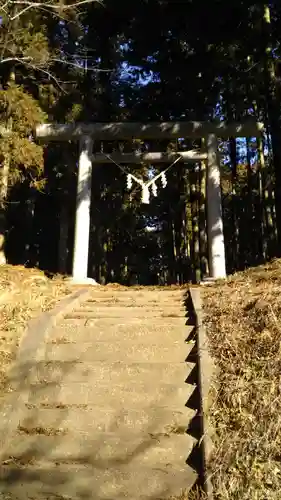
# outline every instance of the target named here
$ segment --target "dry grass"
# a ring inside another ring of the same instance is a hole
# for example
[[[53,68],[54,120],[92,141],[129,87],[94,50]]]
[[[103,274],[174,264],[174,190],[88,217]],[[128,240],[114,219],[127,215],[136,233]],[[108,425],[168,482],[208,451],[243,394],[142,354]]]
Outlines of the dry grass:
[[[174,496],[169,498],[169,500],[208,500],[206,495],[202,492],[203,491],[197,490],[193,492],[184,492],[178,496]]]
[[[71,286],[59,276],[51,280],[46,277],[43,272],[36,269],[27,269],[22,266],[16,266],[6,265],[0,267],[0,316],[1,320],[0,325],[0,396],[7,387],[7,371],[11,363],[15,358],[17,350],[20,340],[29,320],[44,311],[51,309],[59,299],[72,292]]]
[[[213,481],[216,500],[280,500],[281,496],[281,260],[276,260],[268,265],[238,273],[226,281],[204,289],[203,296],[205,318],[212,355],[218,368],[217,380],[214,389],[214,401],[210,411],[211,424],[216,434],[214,441]]]

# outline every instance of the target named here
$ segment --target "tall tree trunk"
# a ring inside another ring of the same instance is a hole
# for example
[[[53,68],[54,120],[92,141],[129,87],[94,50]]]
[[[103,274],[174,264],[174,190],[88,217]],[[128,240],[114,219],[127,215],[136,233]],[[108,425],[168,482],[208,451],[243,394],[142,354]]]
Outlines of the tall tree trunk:
[[[264,4],[263,17],[263,32],[264,40],[265,62],[265,90],[267,99],[268,113],[268,117],[271,137],[273,156],[275,175],[275,195],[276,217],[277,229],[278,247],[277,252],[280,257],[281,253],[281,150],[280,146],[281,142],[281,111],[280,113],[281,100],[280,89],[277,84],[275,70],[273,55],[271,16],[270,6],[268,4]]]
[[[67,274],[67,267],[68,245],[69,219],[69,215],[68,204],[63,203],[61,207],[60,216],[60,228],[59,237],[58,260],[58,269],[59,273],[63,274]]]
[[[265,211],[266,209],[264,205],[264,199],[263,186],[265,171],[265,165],[264,146],[262,138],[258,138],[257,143],[258,147],[259,165],[258,175],[259,191],[260,215],[260,223],[261,245],[261,250],[263,261],[265,261],[268,255],[267,246],[267,240],[265,232],[266,230],[266,216]]]
[[[246,203],[247,211],[247,218],[248,222],[249,234],[247,235],[247,239],[246,250],[248,261],[250,265],[254,265],[255,243],[254,232],[254,228],[255,220],[254,222],[253,201],[253,176],[251,163],[250,144],[250,139],[246,137],[246,144],[247,166],[247,199]]]

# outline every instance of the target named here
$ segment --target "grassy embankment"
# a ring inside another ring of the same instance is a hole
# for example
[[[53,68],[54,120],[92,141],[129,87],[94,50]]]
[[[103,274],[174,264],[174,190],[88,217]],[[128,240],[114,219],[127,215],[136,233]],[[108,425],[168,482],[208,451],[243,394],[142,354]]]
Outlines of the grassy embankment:
[[[203,289],[203,299],[205,314],[205,323],[209,337],[211,353],[217,366],[216,382],[214,386],[214,399],[209,416],[211,425],[215,431],[214,444],[214,458],[212,462],[213,481],[216,500],[281,500],[281,259],[269,264],[248,270],[229,277],[228,280]]]

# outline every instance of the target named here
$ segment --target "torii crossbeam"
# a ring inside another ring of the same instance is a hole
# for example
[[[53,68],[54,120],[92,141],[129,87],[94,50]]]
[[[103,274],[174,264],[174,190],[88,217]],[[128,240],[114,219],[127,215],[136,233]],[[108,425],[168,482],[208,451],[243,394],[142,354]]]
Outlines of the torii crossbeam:
[[[36,130],[36,135],[38,139],[55,141],[78,140],[84,136],[90,136],[95,140],[122,140],[135,138],[142,139],[152,139],[191,138],[198,138],[205,137],[210,134],[215,134],[218,138],[240,137],[261,136],[264,130],[264,124],[250,120],[242,124],[238,123],[213,122],[201,122],[197,121],[183,122],[150,122],[146,123],[126,122],[100,123],[84,124],[86,123],[62,124],[43,124],[38,126]]]

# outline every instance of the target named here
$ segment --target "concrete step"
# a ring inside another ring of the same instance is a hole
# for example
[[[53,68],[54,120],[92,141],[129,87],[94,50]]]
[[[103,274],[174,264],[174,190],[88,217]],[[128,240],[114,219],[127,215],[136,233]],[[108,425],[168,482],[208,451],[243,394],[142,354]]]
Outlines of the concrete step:
[[[137,475],[137,468],[142,466],[153,467],[159,467],[164,466],[168,463],[184,469],[187,459],[196,443],[195,439],[186,434],[177,435],[173,434],[169,435],[153,433],[141,435],[131,435],[129,429],[124,432],[114,433],[85,434],[69,433],[49,436],[40,434],[32,435],[21,433],[14,434],[6,448],[0,450],[1,463],[12,458],[25,465],[37,461],[50,461],[60,463],[70,463],[77,462],[91,464],[97,468],[108,468],[128,464],[135,465]]]
[[[188,327],[184,303],[185,289],[93,287],[90,298],[70,313],[49,333],[45,348],[40,351],[29,371],[28,385],[23,412],[13,412],[15,424],[5,446],[0,447],[0,496],[4,500],[75,500],[159,500],[173,497],[190,488],[197,478],[196,473],[185,463],[197,441],[187,434],[188,425],[197,412],[185,406],[196,386],[185,383],[195,365],[185,362],[194,344],[185,342],[194,327]],[[0,423],[12,417],[6,407],[0,414]]]
[[[152,343],[162,345],[168,344],[172,346],[174,342],[181,342],[184,348],[184,343],[192,331],[194,327],[186,325],[176,326],[167,324],[151,326],[151,322],[144,324],[140,321],[129,324],[106,324],[103,322],[98,322],[92,326],[79,326],[75,324],[71,325],[62,323],[58,326],[49,332],[47,342],[59,343],[78,342],[87,342],[108,341],[115,342],[120,340],[125,341],[131,341],[145,343]]]
[[[143,318],[152,318],[156,320],[160,317],[160,318],[171,317],[185,317],[186,313],[185,308],[165,307],[162,308],[158,307],[153,308],[147,307],[131,307],[103,306],[95,306],[88,310],[84,307],[75,308],[73,311],[64,316],[67,318],[79,318],[83,317],[90,318],[101,318],[105,317],[124,318],[128,317]]]
[[[31,434],[35,433],[37,429],[56,429],[73,433],[89,433],[98,432],[102,433],[117,432],[124,432],[148,434],[150,432],[157,433],[169,433],[184,434],[190,421],[195,416],[196,411],[189,408],[185,407],[180,411],[174,411],[160,407],[150,408],[146,411],[142,409],[120,409],[118,412],[110,408],[102,408],[95,406],[89,407],[86,409],[73,408],[57,409],[51,409],[34,407],[32,408],[26,408],[24,415],[20,422],[21,427],[24,428]]]
[[[87,305],[96,304],[108,304],[123,305],[127,306],[128,304],[133,305],[144,305],[159,306],[167,305],[180,306],[184,304],[185,300],[184,296],[174,297],[168,297],[160,295],[153,296],[149,297],[143,296],[135,296],[134,294],[130,296],[126,295],[125,296],[121,295],[110,296],[103,294],[105,295],[94,296],[86,300],[83,304],[89,304]]]
[[[149,289],[148,287],[137,289],[128,288],[126,289],[113,289],[115,288],[107,289],[99,287],[91,290],[91,297],[94,298],[110,296],[120,298],[120,299],[126,297],[142,298],[147,300],[151,300],[151,298],[170,299],[177,299],[183,297],[185,297],[188,291],[188,287],[174,290],[162,288]]]
[[[120,340],[116,343],[104,341],[63,344],[47,344],[45,351],[41,353],[41,359],[48,361],[95,361],[111,363],[121,361],[125,363],[139,362],[148,363],[146,362],[161,363],[175,363],[184,362],[194,346],[194,343],[174,342],[170,345],[159,346],[159,342],[156,344]]]
[[[127,408],[138,407],[147,408],[151,405],[160,405],[164,407],[178,410],[182,410],[194,390],[194,386],[182,383],[180,387],[174,384],[161,384],[156,385],[151,382],[136,381],[132,380],[130,385],[126,382],[119,384],[99,384],[79,383],[41,384],[30,386],[30,390],[28,398],[28,403],[37,405],[42,404],[59,404],[67,405],[76,404],[83,405],[94,404],[101,407],[104,405],[109,406],[115,409],[119,409],[123,405]]]
[[[103,387],[106,383],[110,386],[122,384],[129,387],[133,384],[148,383],[154,380],[155,390],[159,385],[172,384],[183,384],[194,367],[194,363],[138,363],[124,364],[126,363],[80,362],[76,363],[70,362],[47,362],[42,361],[33,365],[29,379],[30,384],[63,383],[72,383],[70,382],[96,384]]]
[[[85,301],[80,304],[79,308],[91,309],[102,308],[124,308],[126,311],[128,308],[139,309],[146,309],[156,311],[156,309],[166,309],[166,308],[175,310],[186,311],[184,303],[179,301],[175,303],[174,301],[146,301],[148,300],[138,301],[133,299],[131,300],[124,300],[118,302],[114,300],[101,301],[99,300],[94,302],[92,301]]]
[[[106,330],[111,327],[117,326],[121,326],[129,328],[132,326],[153,327],[162,328],[164,329],[174,327],[184,327],[187,322],[187,318],[183,317],[161,317],[157,318],[157,322],[145,317],[141,318],[137,318],[132,316],[123,317],[121,318],[108,317],[98,318],[63,318],[58,324],[59,327],[67,329],[72,328],[78,329],[84,327],[90,328],[94,326],[98,328]]]
[[[96,313],[98,310],[100,315],[100,313],[104,314],[108,312],[113,313],[118,313],[125,315],[129,314],[141,318],[145,316],[150,317],[152,313],[156,316],[161,316],[169,314],[169,316],[175,317],[185,315],[187,312],[184,306],[177,305],[175,306],[162,304],[164,305],[151,305],[146,303],[145,305],[133,304],[116,305],[115,303],[104,303],[88,304],[84,303],[73,309],[72,313]]]
[[[46,462],[36,465],[23,468],[12,466],[2,466],[0,470],[1,478],[1,491],[4,499],[21,500],[119,500],[127,499],[132,500],[154,500],[165,499],[176,495],[180,495],[183,490],[189,490],[196,480],[197,474],[189,467],[177,468],[168,464],[163,467],[153,462],[152,467],[146,466],[137,467],[127,464],[102,468],[95,467],[88,463],[61,465]]]

